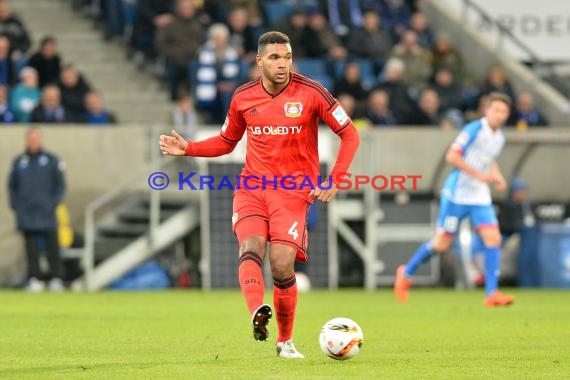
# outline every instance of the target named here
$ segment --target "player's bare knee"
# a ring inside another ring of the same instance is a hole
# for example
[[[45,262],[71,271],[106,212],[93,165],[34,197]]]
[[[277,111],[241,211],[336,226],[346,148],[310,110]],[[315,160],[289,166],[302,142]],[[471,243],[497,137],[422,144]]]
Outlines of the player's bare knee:
[[[502,243],[502,238],[500,234],[498,233],[489,233],[491,234],[484,235],[483,238],[483,242],[485,246],[486,247],[491,248],[496,247],[500,247]]]
[[[284,246],[277,249],[272,248],[270,255],[271,270],[273,278],[281,279],[288,278],[292,276],[294,272],[295,254],[295,250],[289,247],[284,247]]]
[[[449,236],[445,235],[437,235],[432,241],[432,249],[437,253],[441,253],[446,252],[449,248],[451,244],[452,240]]]
[[[257,254],[262,260],[265,256],[266,246],[266,242],[264,238],[257,236],[253,236],[248,238],[247,238],[240,243],[240,248],[239,252],[240,256],[246,252],[251,252]]]

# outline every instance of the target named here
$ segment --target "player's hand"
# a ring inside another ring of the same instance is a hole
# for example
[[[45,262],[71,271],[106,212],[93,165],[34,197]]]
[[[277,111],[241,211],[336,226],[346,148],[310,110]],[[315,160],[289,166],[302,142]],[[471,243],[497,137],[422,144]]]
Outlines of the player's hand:
[[[171,136],[163,135],[160,136],[159,141],[160,149],[164,155],[181,156],[185,155],[185,152],[188,145],[187,141],[175,131],[173,129]]]
[[[494,178],[495,189],[498,191],[505,191],[507,188],[507,184],[503,176],[499,174],[496,174],[493,176]]]
[[[334,197],[339,190],[333,182],[329,189],[329,180],[324,180],[326,181],[322,182],[320,188],[315,189],[310,191],[309,195],[314,197],[319,200],[325,203],[329,203]]]
[[[479,172],[475,179],[477,179],[482,182],[489,184],[491,184],[495,182],[495,176],[492,174],[488,172],[484,173],[485,172]]]

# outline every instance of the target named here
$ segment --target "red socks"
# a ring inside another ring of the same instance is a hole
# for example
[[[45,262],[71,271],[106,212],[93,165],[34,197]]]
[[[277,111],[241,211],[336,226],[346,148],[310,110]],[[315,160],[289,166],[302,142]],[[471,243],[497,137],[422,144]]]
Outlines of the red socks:
[[[293,329],[298,295],[295,274],[289,278],[283,279],[273,279],[274,287],[274,304],[276,315],[279,334],[277,338],[277,342],[283,342],[291,339]]]
[[[262,261],[259,256],[252,252],[244,252],[239,259],[239,283],[251,316],[257,308],[263,304],[264,292],[264,283],[262,269]]]
[[[281,342],[291,340],[294,323],[297,301],[297,287],[295,275],[293,275],[289,278],[283,279],[273,279],[274,289],[274,306],[279,334],[276,341]],[[256,309],[263,304],[264,292],[264,283],[262,269],[262,262],[259,256],[252,252],[246,252],[241,255],[239,262],[239,283],[251,316]]]

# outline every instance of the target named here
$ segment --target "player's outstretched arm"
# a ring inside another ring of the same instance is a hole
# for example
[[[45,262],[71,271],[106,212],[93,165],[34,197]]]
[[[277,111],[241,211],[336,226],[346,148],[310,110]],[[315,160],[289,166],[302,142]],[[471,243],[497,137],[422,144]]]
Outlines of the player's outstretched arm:
[[[187,141],[175,131],[173,129],[171,136],[165,135],[161,135],[159,139],[159,145],[161,150],[164,155],[181,156],[185,155],[186,149],[188,145]]]
[[[171,136],[163,135],[160,136],[159,143],[161,149],[164,155],[183,156],[206,157],[217,157],[232,152],[238,142],[233,142],[219,135],[200,141],[185,141],[183,137],[173,130]]]

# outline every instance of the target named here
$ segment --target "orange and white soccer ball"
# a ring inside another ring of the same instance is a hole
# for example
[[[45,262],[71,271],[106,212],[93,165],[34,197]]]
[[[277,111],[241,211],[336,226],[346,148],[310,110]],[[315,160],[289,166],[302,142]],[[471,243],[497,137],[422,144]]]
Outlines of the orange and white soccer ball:
[[[339,317],[341,318],[335,318],[325,323],[321,330],[319,338],[320,347],[325,354],[331,358],[338,360],[347,360],[359,354],[363,341],[363,332],[359,325],[354,321],[348,318]]]

